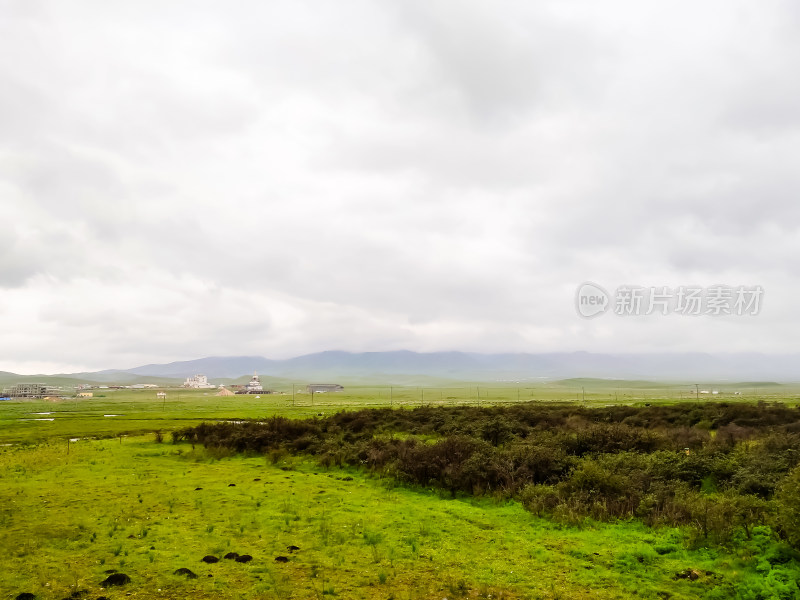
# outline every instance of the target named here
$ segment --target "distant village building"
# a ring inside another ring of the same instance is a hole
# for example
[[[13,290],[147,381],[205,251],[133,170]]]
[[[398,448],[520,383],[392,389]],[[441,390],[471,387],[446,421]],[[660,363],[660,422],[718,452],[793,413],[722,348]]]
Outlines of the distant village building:
[[[59,396],[63,393],[60,388],[41,383],[19,383],[4,391],[4,395],[11,397],[22,398],[44,398],[52,396]]]
[[[247,393],[259,393],[263,392],[263,388],[258,377],[257,373],[254,374],[250,381],[246,386]]]
[[[224,387],[221,387],[217,393],[216,396],[231,396],[236,395],[231,391]]]
[[[157,392],[157,399],[166,399],[167,395],[166,392],[160,391],[162,392]]]
[[[270,394],[273,393],[269,390],[264,390],[257,373],[254,373],[250,381],[244,386],[239,389],[235,394]]]
[[[78,398],[91,398],[93,397],[93,393],[91,392],[79,392],[77,395]]]
[[[338,384],[310,384],[306,386],[307,393],[320,393],[340,391],[344,389],[342,385]]]
[[[194,375],[194,376],[187,378],[183,386],[183,387],[195,389],[210,389],[216,387],[213,385],[208,383],[207,377],[204,375]]]

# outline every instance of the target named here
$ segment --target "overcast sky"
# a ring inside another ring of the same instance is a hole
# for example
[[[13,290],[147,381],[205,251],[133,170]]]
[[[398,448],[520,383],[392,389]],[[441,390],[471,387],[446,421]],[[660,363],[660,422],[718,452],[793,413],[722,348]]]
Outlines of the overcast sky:
[[[800,4],[791,0],[641,1],[288,1],[164,2],[0,0],[0,369],[24,373],[90,370],[220,355],[263,355],[274,359],[323,350],[597,351],[602,352],[754,351],[771,353],[800,352],[800,201]],[[763,285],[761,312],[755,316],[577,316],[575,290],[586,280],[612,291],[620,286]]]

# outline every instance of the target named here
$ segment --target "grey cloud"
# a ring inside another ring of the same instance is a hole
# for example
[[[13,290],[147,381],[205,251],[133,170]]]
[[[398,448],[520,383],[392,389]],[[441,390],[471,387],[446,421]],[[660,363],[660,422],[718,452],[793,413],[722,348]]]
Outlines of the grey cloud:
[[[100,246],[88,240],[79,228],[72,228],[56,223],[47,223],[20,233],[10,231],[0,237],[0,289],[22,288],[35,277],[44,277],[57,281],[67,281],[76,277],[90,277],[105,281],[116,274],[116,270],[87,256],[87,251]]]
[[[40,257],[22,252],[20,238],[12,231],[0,237],[0,287],[6,288],[19,286],[32,276],[41,271],[44,265]]]
[[[603,59],[608,46],[599,36],[575,23],[560,18],[544,4],[516,3],[489,5],[477,2],[462,2],[457,12],[446,2],[409,2],[400,6],[398,11],[403,16],[409,31],[425,48],[431,61],[429,79],[424,83],[439,89],[440,95],[455,92],[480,127],[484,124],[513,126],[519,117],[545,110],[562,110],[575,99],[597,92],[604,76]]]
[[[125,364],[227,353],[298,353],[334,347],[491,350],[637,349],[740,343],[735,323],[577,321],[571,304],[575,286],[589,277],[608,285],[697,278],[702,284],[770,281],[774,311],[747,331],[761,331],[761,349],[784,347],[791,318],[785,307],[797,288],[798,180],[794,163],[797,149],[796,6],[771,0],[754,10],[743,3],[569,3],[377,3],[354,0],[330,5],[306,2],[180,3],[9,3],[0,8],[0,206],[11,227],[0,239],[0,283],[6,291],[0,325],[19,345],[3,361],[76,362],[48,341],[79,333],[90,341],[84,361],[100,368],[109,355]]]

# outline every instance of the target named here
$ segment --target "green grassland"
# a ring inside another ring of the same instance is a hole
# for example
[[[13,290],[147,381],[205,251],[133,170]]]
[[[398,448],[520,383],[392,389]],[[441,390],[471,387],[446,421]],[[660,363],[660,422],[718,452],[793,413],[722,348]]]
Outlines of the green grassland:
[[[177,388],[163,388],[168,398],[164,401],[156,399],[157,390],[106,389],[94,391],[94,398],[70,398],[56,401],[30,400],[0,401],[0,443],[41,441],[55,438],[100,437],[174,429],[208,420],[259,418],[278,414],[290,417],[304,417],[355,408],[507,404],[521,401],[554,402],[575,402],[589,407],[647,403],[670,403],[696,399],[727,402],[780,401],[792,405],[800,404],[800,386],[769,383],[732,383],[706,387],[720,391],[719,395],[697,396],[695,387],[684,384],[583,379],[574,379],[529,385],[511,383],[483,382],[444,387],[347,386],[343,392],[307,394],[298,385],[294,394],[291,387],[274,394],[265,394],[258,397],[245,395],[217,396],[215,390],[192,390]]]
[[[442,497],[433,492],[396,487],[356,472],[323,469],[307,461],[290,458],[273,463],[263,457],[219,456],[186,445],[156,444],[152,435],[121,440],[82,441],[67,448],[54,444],[8,448],[0,456],[0,524],[1,569],[5,596],[29,590],[41,598],[61,599],[80,589],[108,597],[171,598],[384,598],[502,597],[513,598],[695,598],[747,568],[749,548],[737,556],[710,550],[685,550],[679,529],[650,530],[636,523],[561,526],[533,516],[516,504]],[[109,568],[129,574],[133,582],[119,590],[104,591],[98,587]],[[208,553],[220,557],[231,550],[255,557],[248,565],[226,560],[208,566],[199,560]],[[674,574],[691,567],[703,574],[696,582],[673,578]],[[183,566],[200,576],[195,581],[172,573]],[[275,556],[289,556],[289,563],[275,563]],[[289,544],[301,547],[294,555],[286,551]]]
[[[58,600],[87,589],[86,598],[248,598],[379,598],[383,599],[484,598],[743,598],[796,598],[800,589],[786,578],[794,559],[770,558],[781,554],[770,531],[763,527],[730,548],[689,545],[689,533],[679,528],[650,529],[638,522],[560,524],[531,514],[515,501],[455,496],[434,490],[404,486],[357,469],[323,468],[308,458],[279,454],[248,456],[186,444],[157,443],[154,434],[209,421],[285,416],[298,418],[363,407],[512,403],[533,400],[544,403],[571,401],[588,406],[678,402],[692,390],[686,385],[573,380],[533,386],[482,384],[443,388],[350,387],[341,393],[216,397],[213,391],[168,390],[166,402],[155,399],[155,390],[96,390],[92,399],[0,401],[0,536],[0,599],[31,591],[39,599]],[[757,398],[797,403],[797,388],[732,385],[713,400],[744,403]],[[130,575],[132,582],[124,587],[103,589],[98,586],[111,568]],[[231,551],[254,556],[247,565],[228,560],[208,565],[199,560],[208,553],[220,557]],[[172,573],[184,566],[199,576],[192,580]],[[675,576],[689,569],[698,576],[693,581]],[[286,556],[290,562],[276,563],[275,556]],[[295,554],[287,551],[289,544],[301,547]]]

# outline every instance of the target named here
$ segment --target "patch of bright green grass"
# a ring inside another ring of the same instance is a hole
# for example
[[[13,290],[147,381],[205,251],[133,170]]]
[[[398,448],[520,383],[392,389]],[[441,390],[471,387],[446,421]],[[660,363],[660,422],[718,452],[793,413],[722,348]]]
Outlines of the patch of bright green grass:
[[[164,431],[168,440],[171,430],[211,420],[234,420],[279,415],[296,418],[324,415],[345,409],[351,410],[376,407],[409,408],[419,406],[498,405],[532,401],[543,403],[569,403],[589,407],[637,404],[672,404],[683,401],[695,401],[696,397],[686,385],[596,380],[564,380],[537,385],[482,383],[453,387],[348,386],[343,392],[310,394],[286,392],[259,396],[239,395],[220,397],[212,390],[166,389],[167,401],[157,400],[155,390],[94,390],[95,397],[54,401],[32,400],[0,401],[0,443],[37,442],[57,438],[92,437],[111,437],[121,434],[138,434],[159,430]],[[724,393],[699,398],[706,401],[725,402],[751,402],[755,399],[784,402],[790,406],[798,403],[798,386],[781,386],[759,390],[731,385],[730,389],[720,386]],[[739,388],[745,390],[738,397],[732,394]]]
[[[686,550],[680,529],[651,530],[638,523],[560,525],[532,516],[516,503],[469,498],[452,499],[432,491],[408,489],[352,471],[326,470],[307,460],[288,458],[273,464],[267,458],[217,455],[189,445],[156,444],[148,437],[74,442],[68,456],[62,444],[4,447],[0,453],[0,590],[7,597],[28,590],[43,600],[58,600],[81,588],[96,596],[175,599],[314,598],[625,598],[696,598],[721,589],[721,582],[751,582],[779,576],[772,563],[763,560],[766,548],[754,547],[749,555],[731,555],[709,549]],[[131,576],[132,584],[105,592],[98,587],[110,568]],[[231,551],[255,557],[246,565],[227,560],[208,565],[199,560],[208,553],[220,557]],[[697,581],[675,579],[675,574],[688,568],[703,573]],[[200,576],[190,580],[172,573],[185,566]],[[288,556],[289,563],[275,563],[275,556]],[[301,547],[297,554],[287,551],[289,544]]]

